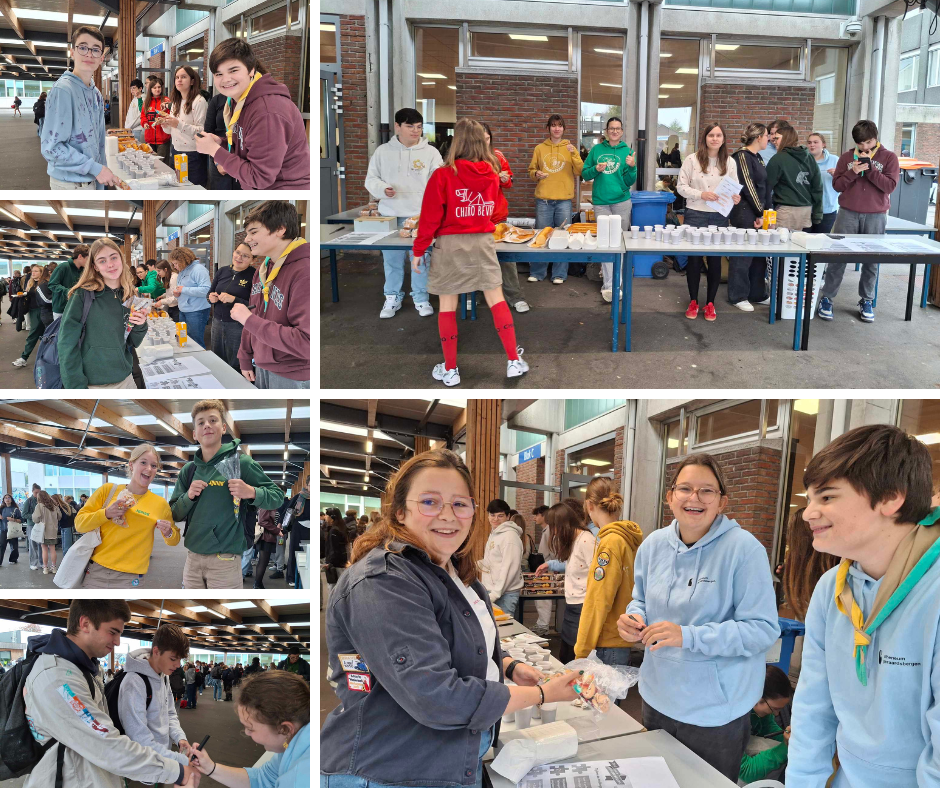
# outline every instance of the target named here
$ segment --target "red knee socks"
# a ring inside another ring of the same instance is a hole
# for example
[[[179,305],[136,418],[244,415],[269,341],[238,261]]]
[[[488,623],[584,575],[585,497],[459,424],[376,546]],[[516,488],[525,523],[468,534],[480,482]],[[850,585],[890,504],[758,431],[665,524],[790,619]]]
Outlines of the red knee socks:
[[[457,356],[457,335],[458,337],[456,311],[438,311],[438,318],[439,331],[445,364],[445,369],[450,370],[456,368],[457,364],[456,360]]]
[[[508,304],[504,301],[496,304],[491,307],[491,312],[496,329],[508,358],[512,360],[518,359],[516,340],[513,319]]]

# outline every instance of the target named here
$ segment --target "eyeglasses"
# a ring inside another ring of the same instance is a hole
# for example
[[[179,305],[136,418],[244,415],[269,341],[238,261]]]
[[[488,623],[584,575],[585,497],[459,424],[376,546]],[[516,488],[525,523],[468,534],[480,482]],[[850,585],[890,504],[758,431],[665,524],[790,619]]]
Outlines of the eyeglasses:
[[[704,504],[708,504],[714,501],[720,495],[720,491],[708,487],[698,488],[694,488],[688,485],[679,485],[673,487],[673,492],[676,499],[680,501],[688,500],[696,492],[699,501]]]
[[[457,518],[465,520],[473,517],[476,504],[472,498],[458,496],[448,503],[438,496],[428,495],[418,499],[405,499],[417,504],[419,513],[424,516],[433,517],[440,515],[445,505],[449,505]]]
[[[104,50],[100,47],[93,47],[91,48],[83,44],[79,44],[75,46],[75,50],[84,56],[91,55],[96,58],[101,56]]]

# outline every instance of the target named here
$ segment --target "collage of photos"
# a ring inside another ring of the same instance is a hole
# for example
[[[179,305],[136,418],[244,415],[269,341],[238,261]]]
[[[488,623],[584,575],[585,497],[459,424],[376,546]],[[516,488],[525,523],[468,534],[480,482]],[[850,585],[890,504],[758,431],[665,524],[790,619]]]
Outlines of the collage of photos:
[[[0,788],[311,788],[317,757],[310,741],[311,677],[319,668],[311,654],[313,589],[310,529],[311,367],[312,136],[310,64],[315,55],[309,0],[0,0],[0,502]]]

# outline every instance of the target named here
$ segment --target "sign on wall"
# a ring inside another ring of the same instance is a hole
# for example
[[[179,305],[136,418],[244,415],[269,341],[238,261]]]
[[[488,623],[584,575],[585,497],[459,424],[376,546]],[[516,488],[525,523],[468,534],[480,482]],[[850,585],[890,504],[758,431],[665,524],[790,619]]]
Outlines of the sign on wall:
[[[538,444],[518,453],[517,463],[520,464],[543,457],[543,451],[544,443],[540,443]]]

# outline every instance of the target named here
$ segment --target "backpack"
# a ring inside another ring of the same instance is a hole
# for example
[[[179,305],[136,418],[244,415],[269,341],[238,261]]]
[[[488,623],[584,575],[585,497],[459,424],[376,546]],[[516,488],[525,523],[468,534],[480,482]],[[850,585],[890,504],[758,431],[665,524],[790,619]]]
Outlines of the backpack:
[[[61,378],[57,342],[62,318],[58,317],[45,330],[39,342],[37,357],[34,368],[34,381],[37,389],[60,389],[64,388]],[[79,347],[83,343],[88,315],[92,304],[96,297],[93,291],[83,290],[84,300],[81,321],[81,331]]]
[[[211,669],[211,674],[212,678],[217,680],[222,677],[222,669],[217,665]]]
[[[239,508],[239,517],[249,548],[254,544],[254,531],[257,520],[257,508],[253,505],[243,501]],[[183,489],[188,490],[195,475],[195,462],[191,461],[180,471],[179,480],[184,484]],[[201,499],[200,494],[186,519],[182,534],[185,537],[190,517]]]
[[[7,671],[0,680],[0,780],[7,780],[27,774],[35,768],[50,748],[58,742],[54,737],[43,744],[39,744],[32,735],[25,711],[25,683],[37,659],[41,656],[38,652],[28,651],[26,658]],[[63,782],[62,774],[66,747],[60,744],[57,755],[55,788],[62,788]],[[86,678],[93,699],[96,693],[91,673],[80,666],[76,666]]]
[[[125,669],[119,673],[105,685],[104,693],[107,703],[109,716],[120,734],[126,735],[126,732],[121,721],[119,711],[119,693],[121,684],[128,674]],[[136,674],[141,677],[145,685],[146,697],[145,709],[149,709],[152,699],[152,688],[148,677],[141,674]]]

